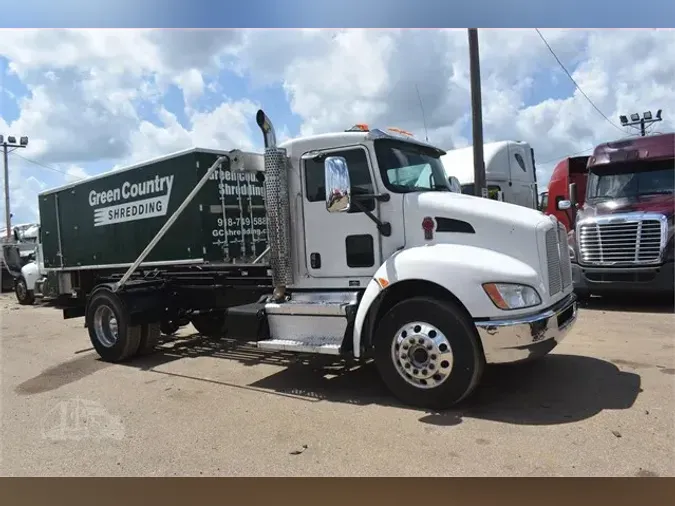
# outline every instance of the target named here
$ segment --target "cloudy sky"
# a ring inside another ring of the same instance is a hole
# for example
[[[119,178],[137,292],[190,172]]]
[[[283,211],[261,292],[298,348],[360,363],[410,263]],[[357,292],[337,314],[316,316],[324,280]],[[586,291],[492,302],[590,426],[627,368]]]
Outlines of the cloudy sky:
[[[29,147],[9,155],[13,223],[37,220],[37,192],[77,179],[189,147],[261,149],[262,139],[254,123],[256,109],[264,108],[284,137],[343,129],[360,122],[387,127],[396,125],[424,138],[423,117],[417,90],[421,97],[430,141],[446,149],[471,144],[469,69],[466,30],[45,30],[0,30],[0,134],[30,137]],[[534,147],[541,181],[545,184],[556,161],[576,152],[588,153],[595,144],[633,134],[637,131],[619,127],[619,114],[664,109],[664,121],[655,125],[653,131],[672,131],[675,120],[675,30],[540,30],[548,43],[591,102],[610,120],[605,119],[575,87],[534,29],[480,30],[485,141],[511,139],[527,141]],[[4,206],[0,218],[4,225]]]

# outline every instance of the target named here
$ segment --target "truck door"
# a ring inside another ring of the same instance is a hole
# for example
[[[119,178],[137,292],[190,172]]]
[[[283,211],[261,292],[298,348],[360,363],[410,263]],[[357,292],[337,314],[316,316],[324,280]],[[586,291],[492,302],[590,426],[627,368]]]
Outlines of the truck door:
[[[512,146],[509,152],[511,187],[513,195],[513,203],[526,207],[535,208],[535,181],[534,168],[531,153],[527,152],[525,148],[521,146]]]
[[[345,278],[345,283],[336,283],[337,287],[346,285],[346,281],[360,281],[360,286],[365,286],[381,263],[381,255],[379,233],[375,224],[365,213],[353,208],[347,213],[329,213],[326,209],[324,162],[325,156],[341,156],[345,158],[349,168],[352,194],[362,193],[375,193],[373,182],[372,166],[368,152],[362,145],[334,150],[322,151],[319,157],[308,158],[303,156],[303,208],[305,232],[305,258],[308,272],[311,277],[322,278]],[[377,205],[373,202],[362,202],[365,207],[378,216]]]

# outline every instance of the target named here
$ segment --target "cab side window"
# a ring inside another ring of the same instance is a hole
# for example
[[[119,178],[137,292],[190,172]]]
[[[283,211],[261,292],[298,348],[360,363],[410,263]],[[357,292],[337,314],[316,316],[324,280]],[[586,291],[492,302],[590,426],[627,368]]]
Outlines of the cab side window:
[[[518,153],[517,152],[514,156],[517,162],[521,169],[525,172],[527,172],[527,170],[526,165],[522,156]]]
[[[368,159],[366,152],[360,148],[331,152],[329,156],[341,156],[345,158],[347,162],[349,170],[351,185],[351,191],[352,195],[363,194],[370,194],[374,193],[374,187],[372,181]],[[305,160],[304,164],[305,170],[305,187],[306,197],[309,202],[324,202],[326,197],[326,192],[324,166],[324,158],[312,159]],[[370,211],[374,210],[375,204],[374,200],[360,202],[364,207]],[[361,212],[353,206],[349,212]]]

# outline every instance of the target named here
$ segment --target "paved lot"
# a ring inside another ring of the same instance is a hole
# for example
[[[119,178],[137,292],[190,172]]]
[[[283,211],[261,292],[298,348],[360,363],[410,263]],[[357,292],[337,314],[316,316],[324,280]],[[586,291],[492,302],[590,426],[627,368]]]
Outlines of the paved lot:
[[[371,366],[348,371],[315,360],[309,364],[287,355],[273,355],[193,336],[191,326],[151,357],[125,365],[109,365],[96,359],[80,320],[61,320],[61,311],[48,307],[19,307],[10,293],[0,296],[2,322],[0,348],[1,374],[1,471],[3,475],[352,475],[453,476],[480,475],[675,476],[675,350],[674,315],[667,308],[644,305],[626,310],[601,301],[581,310],[576,329],[553,354],[533,366],[492,368],[470,403],[455,411],[439,414],[401,407],[390,398]]]

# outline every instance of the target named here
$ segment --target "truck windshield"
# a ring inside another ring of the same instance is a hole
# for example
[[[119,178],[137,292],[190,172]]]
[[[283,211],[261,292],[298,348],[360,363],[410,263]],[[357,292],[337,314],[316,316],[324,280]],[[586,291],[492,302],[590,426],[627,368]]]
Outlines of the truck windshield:
[[[387,139],[379,139],[374,142],[378,165],[385,185],[390,191],[402,193],[425,191],[450,191],[449,184],[445,176],[444,168],[437,152],[430,148],[403,141]]]
[[[673,160],[665,160],[656,162],[647,163],[643,162],[625,163],[590,169],[588,182],[587,199],[601,200],[657,194],[670,194],[674,192],[675,183],[673,167]]]

